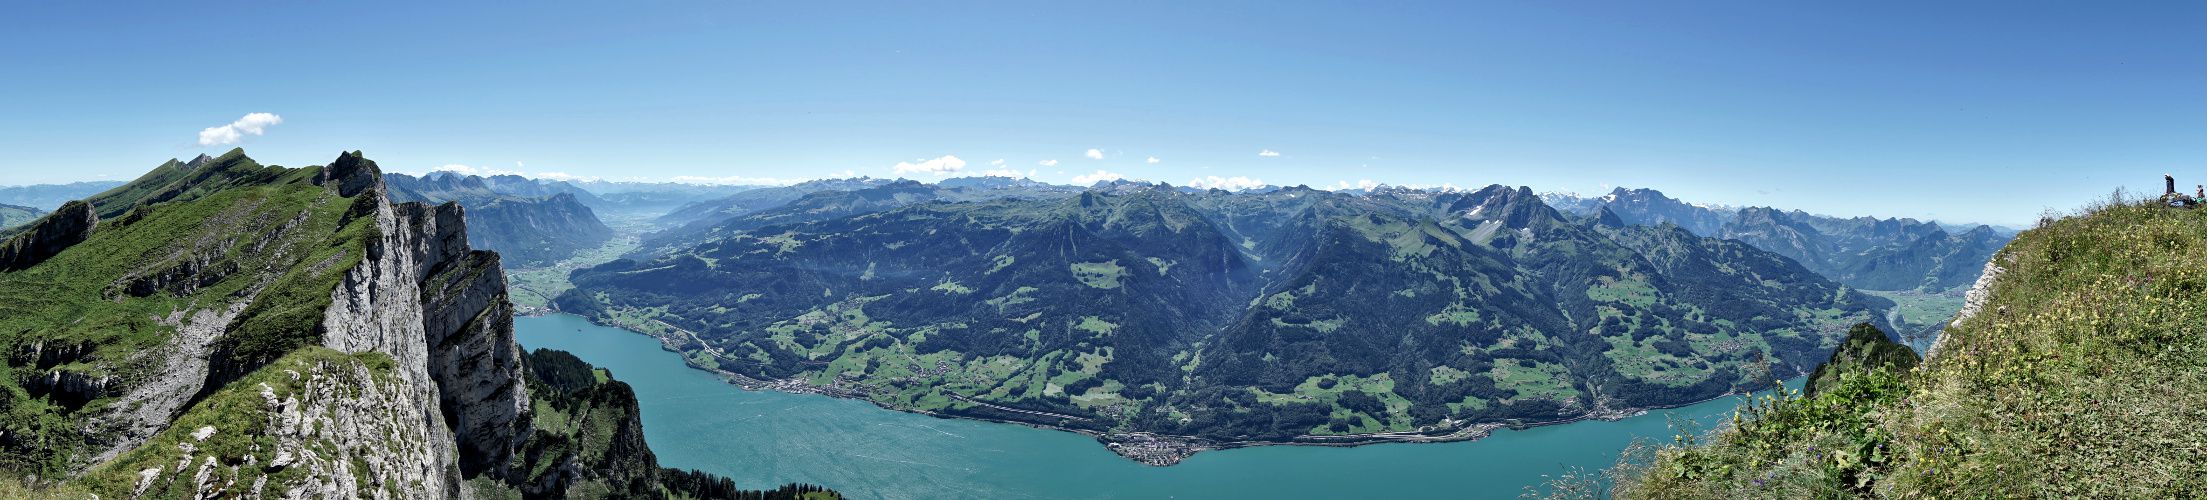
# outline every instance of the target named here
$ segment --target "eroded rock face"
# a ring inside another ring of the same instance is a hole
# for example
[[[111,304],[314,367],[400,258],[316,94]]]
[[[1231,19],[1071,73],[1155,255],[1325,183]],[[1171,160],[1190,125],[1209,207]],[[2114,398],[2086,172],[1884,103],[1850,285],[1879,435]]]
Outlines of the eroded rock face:
[[[23,385],[32,397],[49,397],[57,403],[70,408],[78,408],[90,401],[105,396],[112,386],[113,376],[73,371],[56,370],[31,378]]]
[[[60,207],[53,213],[33,223],[15,236],[0,244],[0,271],[11,271],[25,269],[37,264],[86,239],[99,222],[90,205],[82,201],[72,201]]]
[[[449,451],[448,442],[440,440],[436,428],[421,425],[426,409],[414,403],[420,391],[358,359],[340,357],[284,366],[276,384],[261,382],[247,389],[258,395],[255,411],[261,425],[252,436],[251,453],[241,457],[215,453],[216,443],[235,443],[244,429],[207,425],[189,429],[173,446],[170,458],[136,471],[131,497],[164,497],[186,492],[193,498],[452,498],[460,495],[446,480],[451,471],[438,460]],[[256,454],[271,457],[263,463]]]
[[[162,324],[175,328],[175,333],[161,349],[160,366],[162,375],[127,389],[108,413],[93,419],[92,426],[109,438],[105,449],[93,458],[95,463],[108,461],[141,444],[165,428],[203,388],[209,371],[209,361],[214,341],[249,302],[241,300],[225,306],[174,312],[161,320]]]

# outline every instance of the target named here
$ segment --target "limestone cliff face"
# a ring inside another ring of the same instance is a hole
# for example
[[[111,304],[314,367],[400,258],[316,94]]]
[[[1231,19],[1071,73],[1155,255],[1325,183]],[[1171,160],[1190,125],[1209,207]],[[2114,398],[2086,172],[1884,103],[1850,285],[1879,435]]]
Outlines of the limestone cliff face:
[[[383,479],[421,483],[424,494],[443,497],[459,483],[457,450],[452,444],[449,427],[439,409],[441,394],[428,369],[430,357],[423,317],[421,281],[430,263],[445,256],[431,253],[437,239],[436,219],[418,209],[404,210],[379,201],[373,211],[376,232],[380,237],[368,242],[365,259],[338,283],[321,324],[323,346],[346,353],[381,352],[395,360],[393,394],[379,395],[398,405],[396,420],[419,431],[429,443],[418,456],[381,458],[418,460],[421,470],[384,470],[395,475]],[[370,448],[349,451],[376,457],[382,450]],[[339,491],[346,496],[357,496],[358,491]],[[370,190],[366,195],[379,198],[381,193]]]
[[[331,167],[330,187],[375,199],[373,217],[378,238],[369,242],[367,259],[348,273],[336,288],[323,320],[323,345],[341,352],[380,352],[393,357],[400,394],[433,444],[421,458],[428,479],[423,493],[441,497],[462,478],[490,470],[502,476],[524,423],[521,417],[528,405],[503,277],[496,254],[469,250],[462,210],[458,205],[390,204],[385,197],[381,177],[371,162],[341,160]]]

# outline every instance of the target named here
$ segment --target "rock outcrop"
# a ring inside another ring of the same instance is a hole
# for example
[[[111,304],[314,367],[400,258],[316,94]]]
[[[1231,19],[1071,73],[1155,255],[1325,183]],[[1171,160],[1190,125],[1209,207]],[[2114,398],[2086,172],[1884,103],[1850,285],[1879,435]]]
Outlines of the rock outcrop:
[[[0,245],[0,271],[10,271],[28,268],[54,256],[69,247],[85,240],[99,222],[90,205],[81,201],[74,201],[63,205],[54,212],[27,227]]]
[[[1982,312],[1983,307],[1990,299],[1993,285],[2007,269],[2000,264],[2005,257],[1997,256],[1987,261],[1979,278],[1965,294],[1964,305],[1954,318],[1948,325],[1948,328],[1958,327]],[[1941,351],[1941,347],[1948,343],[1946,335],[1941,335],[1924,355],[1925,360],[1935,359]]]

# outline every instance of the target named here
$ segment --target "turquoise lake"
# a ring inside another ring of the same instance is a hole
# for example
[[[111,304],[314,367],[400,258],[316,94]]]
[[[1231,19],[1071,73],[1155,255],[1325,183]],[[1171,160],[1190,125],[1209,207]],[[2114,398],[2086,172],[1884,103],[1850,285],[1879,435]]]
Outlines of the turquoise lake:
[[[1086,499],[1135,498],[1284,498],[1404,496],[1422,498],[1516,498],[1528,486],[1578,466],[1594,472],[1613,464],[1619,452],[1638,437],[1668,442],[1672,418],[1697,419],[1707,426],[1728,415],[1742,399],[1736,396],[1613,422],[1593,421],[1497,433],[1478,441],[1429,444],[1386,444],[1347,448],[1276,446],[1204,452],[1171,467],[1150,467],[1116,456],[1088,436],[1007,424],[945,419],[882,409],[865,402],[814,395],[746,391],[686,365],[648,336],[592,324],[577,316],[516,317],[517,336],[524,347],[567,350],[632,385],[641,402],[646,439],[664,466],[697,469],[727,476],[746,487],[763,488],[795,482],[825,485],[860,499],[1009,498]]]

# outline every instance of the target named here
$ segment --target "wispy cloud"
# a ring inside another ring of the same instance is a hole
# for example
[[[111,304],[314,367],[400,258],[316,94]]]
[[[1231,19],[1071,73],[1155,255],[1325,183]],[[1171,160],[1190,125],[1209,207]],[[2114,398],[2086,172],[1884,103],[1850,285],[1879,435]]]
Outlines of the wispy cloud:
[[[257,112],[248,114],[229,124],[205,129],[199,132],[198,144],[203,146],[236,144],[242,140],[245,135],[261,136],[267,128],[284,122],[281,117],[271,113]]]
[[[1262,149],[1258,155],[1258,156],[1265,157],[1276,157],[1281,156],[1281,153],[1268,149]]]
[[[923,173],[939,176],[945,176],[960,171],[966,166],[967,162],[953,155],[946,155],[935,159],[914,160],[910,162],[899,162],[893,168],[896,174]]]
[[[570,174],[563,172],[546,172],[533,175],[538,179],[559,181],[582,182],[592,182],[601,180],[601,178],[594,176],[583,176]]]
[[[1203,189],[1214,188],[1233,191],[1262,187],[1266,185],[1262,180],[1241,176],[1227,177],[1213,176],[1205,176],[1188,181],[1187,186]]]
[[[1369,179],[1368,179],[1361,179],[1352,184],[1345,180],[1337,182],[1336,190],[1361,189],[1367,190],[1375,188],[1383,184]]]
[[[1091,148],[1085,152],[1085,156],[1090,159],[1099,160],[1104,159],[1104,153],[1098,149]]]
[[[526,175],[520,170],[509,170],[490,167],[477,167],[461,164],[447,164],[431,169],[431,172],[449,172],[462,175],[484,176],[507,175]]]
[[[1045,167],[1053,167],[1059,164],[1059,161],[1054,159],[1050,159],[1046,160],[1041,160],[1038,164]]]
[[[1076,185],[1085,185],[1105,181],[1112,181],[1121,180],[1125,178],[1122,174],[1102,170],[1098,170],[1090,174],[1076,176],[1072,178],[1072,183]]]
[[[1154,156],[1146,158],[1146,163],[1151,164],[1156,164],[1161,163],[1162,160]]]

